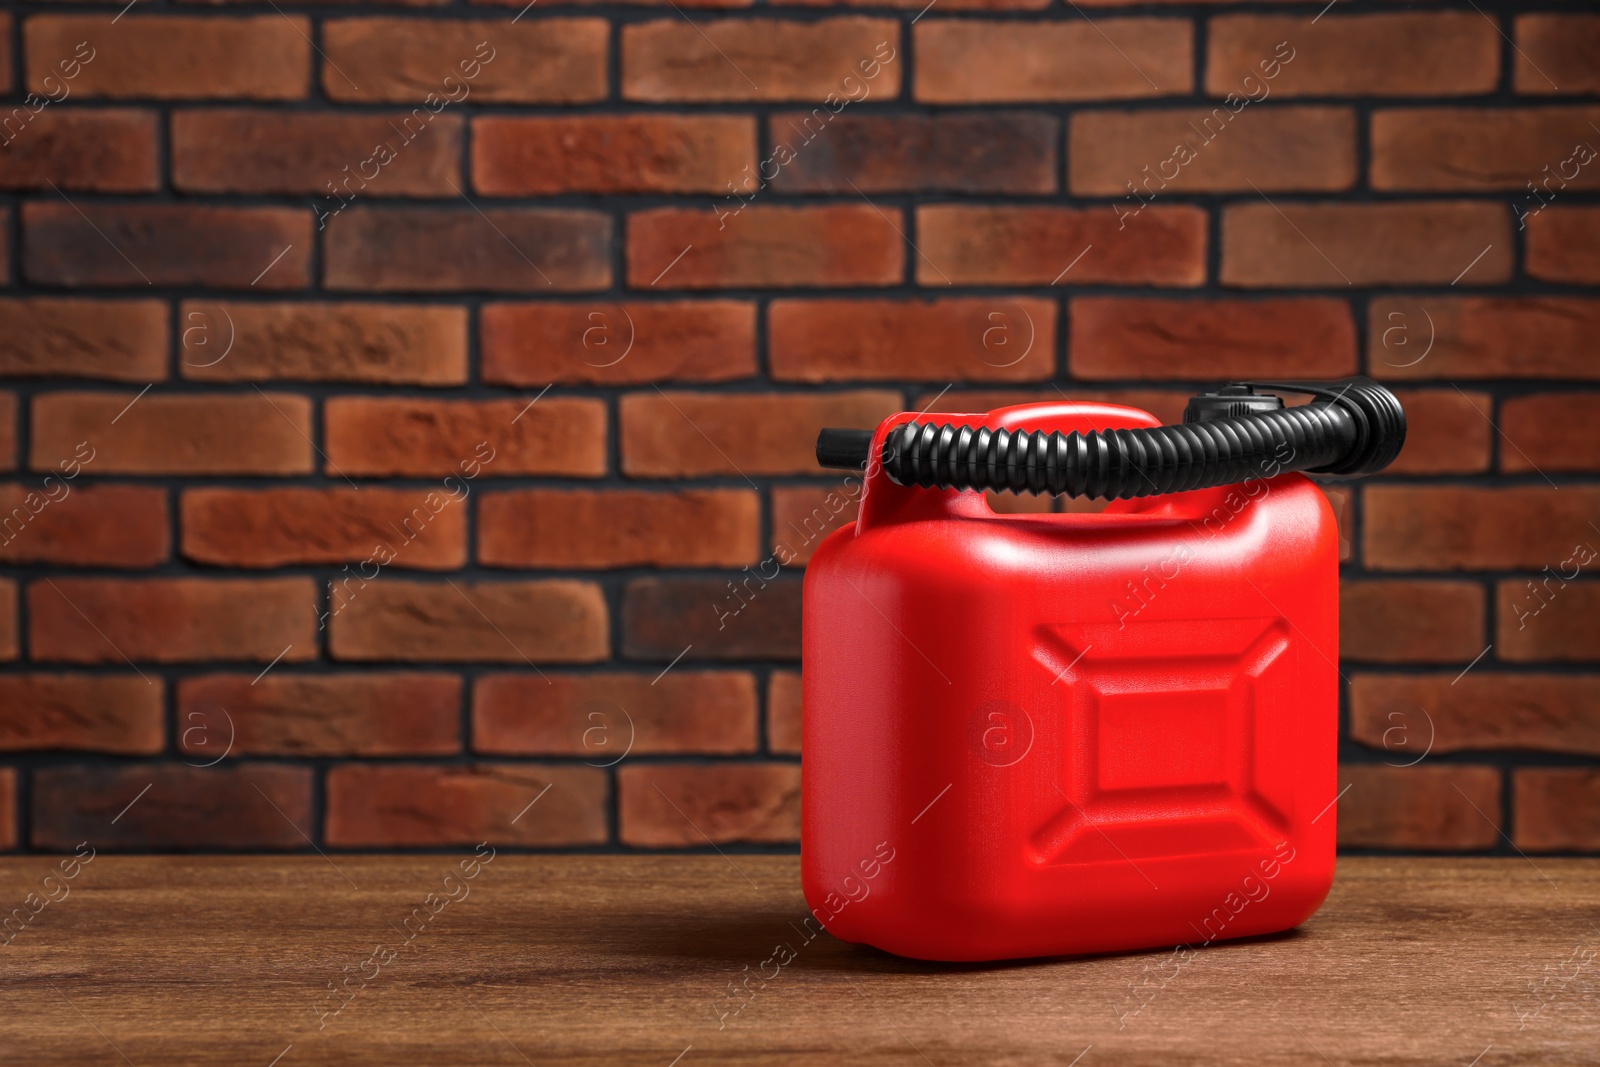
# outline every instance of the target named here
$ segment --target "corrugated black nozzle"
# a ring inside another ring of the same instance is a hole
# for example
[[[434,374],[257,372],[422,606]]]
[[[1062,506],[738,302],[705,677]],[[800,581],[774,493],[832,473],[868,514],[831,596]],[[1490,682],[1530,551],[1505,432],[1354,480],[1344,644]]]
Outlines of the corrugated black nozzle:
[[[1394,393],[1370,379],[1359,377],[1336,382],[1235,383],[1191,401],[1205,415],[1180,425],[1064,434],[1051,431],[1002,430],[913,420],[896,427],[884,440],[882,463],[891,480],[900,485],[1115,499],[1157,495],[1230,484],[1295,471],[1351,476],[1374,473],[1395,460],[1406,438],[1405,415]],[[861,470],[866,465],[871,446],[871,431],[826,429],[818,437],[817,457],[822,466]],[[1311,393],[1313,402],[1292,408],[1258,399],[1257,390]],[[1262,409],[1230,414],[1213,410],[1230,403]]]

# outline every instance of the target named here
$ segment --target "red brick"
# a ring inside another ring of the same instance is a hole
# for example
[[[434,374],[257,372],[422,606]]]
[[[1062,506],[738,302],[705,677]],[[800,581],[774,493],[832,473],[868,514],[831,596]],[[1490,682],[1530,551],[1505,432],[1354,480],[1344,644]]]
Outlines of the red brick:
[[[1577,768],[1527,768],[1513,772],[1513,841],[1520,850],[1537,852],[1590,851],[1600,848],[1600,771]]]
[[[1368,568],[1418,570],[1535,570],[1560,563],[1570,555],[1572,546],[1595,536],[1589,524],[1600,511],[1600,488],[1574,486],[1560,489],[1541,486],[1495,488],[1373,485],[1363,489],[1364,558]]]
[[[728,190],[731,195],[748,196],[763,179],[785,193],[834,193],[857,195],[879,192],[924,192],[1046,194],[1058,191],[1060,128],[1055,118],[1023,112],[988,111],[981,114],[949,114],[880,116],[843,113],[835,117],[826,108],[809,112],[778,113],[769,120],[774,147],[758,168],[740,178],[740,184]]]
[[[1055,367],[1057,306],[1054,301],[1022,297],[1013,299],[953,298],[912,302],[850,299],[773,301],[769,311],[769,357],[773,379],[814,382],[885,379],[958,380],[1037,380],[1050,377]]]
[[[1209,21],[1206,90],[1216,97],[1232,92],[1242,97],[1259,97],[1262,91],[1281,96],[1423,96],[1468,95],[1492,92],[1498,82],[1500,39],[1495,23],[1478,12],[1430,11],[1360,15],[1326,14],[1313,25],[1302,15],[1222,15]]]
[[[35,660],[83,663],[176,663],[209,660],[270,662],[281,655],[284,663],[315,658],[314,584],[310,578],[236,579],[168,578],[139,580],[65,578],[37,580],[29,585],[30,648]]]
[[[1085,379],[1172,378],[1207,381],[1236,378],[1335,377],[1353,374],[1357,368],[1355,326],[1345,301],[1323,298],[1295,298],[1272,300],[1180,300],[1108,298],[1078,298],[1071,304],[1068,355],[1072,376]]]
[[[0,486],[0,559],[8,563],[52,563],[74,566],[147,567],[166,561],[170,542],[165,490],[153,487],[106,484],[83,485],[52,475],[39,482]]]
[[[632,214],[627,223],[627,282],[633,288],[761,288],[879,286],[900,283],[905,271],[904,217],[897,208],[881,212],[869,204],[842,204],[804,207],[742,206],[708,210],[664,208]]]
[[[1593,358],[1593,339],[1600,326],[1600,301],[1565,297],[1378,297],[1370,305],[1368,325],[1369,351],[1377,353],[1383,350],[1385,332],[1401,325],[1425,359],[1399,348],[1392,361],[1387,357],[1372,360],[1372,372],[1379,377],[1396,379],[1529,378],[1600,378],[1600,367]]]
[[[626,584],[621,611],[622,649],[627,658],[669,661],[684,653],[686,646],[693,646],[693,660],[799,659],[801,581],[780,576],[778,562],[770,559],[723,578],[639,578]]]
[[[1054,499],[1047,496],[1038,497],[1022,494],[987,492],[985,496],[986,503],[996,514],[1045,514],[1059,512],[1082,513],[1097,513],[1103,510],[1107,502],[1080,498],[1066,498]]]
[[[115,204],[32,202],[22,207],[23,273],[36,284],[76,287],[162,285],[267,290],[301,288],[308,284],[311,249],[311,218],[300,209],[178,204]]]
[[[1016,206],[935,205],[918,208],[916,265],[918,284],[1036,285],[1141,284],[1172,286],[1198,286],[1205,277],[1206,217],[1203,210],[1188,206],[1150,207],[1135,220],[1120,220],[1114,209]]]
[[[760,504],[754,491],[742,489],[711,489],[664,492],[621,490],[533,490],[486,495],[479,506],[479,560],[486,566],[562,569],[590,569],[638,566],[673,567],[739,566],[757,561]]]
[[[912,30],[916,62],[914,94],[919,102],[948,104],[1122,99],[1189,94],[1194,83],[1191,21],[1172,18],[1112,18],[1045,22],[934,18],[919,21]]]
[[[18,809],[16,772],[12,767],[0,768],[0,851],[13,851],[17,844],[17,815]],[[0,58],[0,84],[9,84],[8,59]],[[0,33],[9,34],[7,19],[0,19]]]
[[[1338,844],[1345,848],[1372,848],[1436,852],[1485,850],[1499,841],[1501,771],[1488,766],[1424,764],[1405,768],[1377,765],[1345,765],[1340,768],[1339,781],[1351,787],[1338,803]]]
[[[1352,556],[1351,529],[1353,522],[1352,514],[1353,490],[1324,484],[1318,486],[1327,498],[1335,516],[1339,532],[1339,559],[1341,563],[1347,562]]]
[[[112,473],[151,474],[293,474],[311,472],[311,403],[304,397],[286,394],[148,395],[137,399],[134,392],[110,393],[54,393],[35,396],[32,408],[31,468],[48,469],[79,451],[85,441],[93,459],[84,459],[96,475]]]
[[[814,452],[817,429],[826,426],[869,428],[903,407],[900,394],[880,389],[851,392],[777,395],[767,394],[637,393],[624,396],[620,403],[622,469],[627,476],[681,478],[712,474],[747,475],[819,474]]]
[[[608,23],[598,18],[533,18],[525,21],[387,18],[328,19],[321,28],[325,57],[320,79],[326,95],[337,101],[394,101],[417,106],[425,115],[470,99],[479,102],[574,103],[601,100],[606,94]]]
[[[1600,283],[1600,207],[1561,206],[1528,213],[1524,219],[1526,228],[1525,269],[1529,276],[1549,281],[1584,283]]]
[[[600,844],[606,842],[606,772],[582,767],[517,764],[480,764],[468,766],[348,765],[331,769],[327,779],[326,841],[333,847],[389,847],[470,846],[485,842],[544,847]]]
[[[624,25],[621,36],[622,92],[625,99],[651,101],[789,101],[826,102],[829,111],[868,99],[892,99],[899,95],[903,58],[899,55],[900,25],[892,20],[847,16],[805,22],[773,19],[712,19],[693,23],[686,19],[670,18]]]
[[[91,300],[42,297],[27,299],[0,299],[0,317],[8,326],[0,338],[0,374],[10,377],[86,377],[146,383],[166,377],[168,340],[168,309],[161,300]]]
[[[696,672],[678,668],[653,680],[650,674],[548,675],[544,678],[525,673],[484,676],[475,684],[473,698],[473,750],[493,754],[582,757],[593,766],[609,766],[632,754],[679,753],[736,753],[753,751],[756,747],[755,684],[750,675],[740,672]]]
[[[1484,285],[1509,279],[1512,265],[1509,219],[1502,205],[1460,201],[1347,204],[1238,203],[1223,209],[1221,282],[1230,286],[1281,287],[1437,283],[1442,284]]]
[[[16,399],[13,393],[0,393],[0,470],[11,470],[16,468],[18,455],[17,448],[17,436]]]
[[[458,581],[419,582],[388,579],[369,582],[358,576],[330,583],[328,602],[331,653],[336,659],[363,661],[426,660],[445,662],[591,662],[607,658],[607,611],[600,588],[592,583],[566,580],[488,582]]]
[[[192,763],[219,760],[226,754],[237,756],[364,756],[447,755],[460,752],[461,680],[455,676],[427,673],[297,675],[276,671],[258,679],[250,674],[214,674],[180,680],[177,687],[177,747]]]
[[[472,478],[540,474],[591,477],[605,474],[605,404],[598,399],[549,397],[495,401],[439,401],[407,398],[337,397],[325,402],[325,444],[329,473],[370,475],[437,475]]]
[[[1349,109],[1329,107],[1270,107],[1235,113],[1220,102],[1212,108],[1124,111],[1085,111],[1073,117],[1068,151],[1070,188],[1076,194],[1126,197],[1123,208],[1135,208],[1143,201],[1177,192],[1332,191],[1352,188],[1357,179],[1355,114]]]
[[[770,676],[767,707],[767,734],[769,750],[775,753],[799,754],[801,750],[801,702],[800,673],[792,671],[774,671]]]
[[[497,292],[576,291],[606,288],[610,283],[611,222],[608,216],[597,212],[560,209],[505,208],[481,210],[465,207],[348,208],[329,223],[325,240],[325,282],[329,289],[430,292],[476,290]]]
[[[1600,692],[1600,676],[1495,673],[1494,667],[1480,664],[1464,674],[1455,671],[1415,675],[1353,675],[1350,685],[1350,729],[1353,740],[1394,753],[1391,763],[1410,762],[1424,751],[1441,754],[1464,751],[1522,750],[1600,755],[1600,723],[1592,713]]]
[[[1552,661],[1586,662],[1600,658],[1600,582],[1592,577],[1600,567],[1599,537],[1592,534],[1576,545],[1556,553],[1534,578],[1503,581],[1497,584],[1497,656],[1511,662]],[[1571,581],[1584,570],[1584,560],[1588,561],[1587,578]]]
[[[1476,583],[1428,581],[1342,581],[1340,589],[1340,659],[1371,662],[1469,662],[1484,650],[1484,590]]]
[[[102,13],[91,15],[41,15],[28,18],[23,26],[28,87],[46,94],[45,76],[66,74],[60,65],[77,57],[77,76],[70,83],[72,93],[91,97],[176,99],[189,98],[276,100],[304,98],[309,86],[311,44],[309,19],[277,13],[230,17],[129,14],[113,22]],[[86,42],[89,50],[78,52],[80,42]]]
[[[215,381],[259,381],[271,379],[371,382],[391,384],[456,385],[466,382],[467,346],[467,312],[464,308],[348,302],[308,303],[185,301],[180,308],[180,371],[185,378]]]
[[[0,121],[0,188],[30,190],[59,189],[98,192],[151,192],[159,187],[156,141],[157,118],[153,112],[128,110],[70,109],[48,107],[21,122],[19,116],[30,116],[30,108],[15,108]]]
[[[1594,416],[1600,408],[1600,394],[1593,392],[1535,394],[1508,399],[1501,406],[1498,423],[1504,435],[1499,465],[1503,471],[1522,473],[1533,471],[1586,473],[1600,468],[1600,423]]]
[[[425,121],[404,112],[369,114],[300,113],[274,110],[210,109],[176,111],[171,120],[172,182],[181,191],[321,196],[316,214],[337,211],[343,201],[359,197],[456,195],[461,185],[460,162],[464,123],[460,116],[423,114]]]
[[[1494,401],[1487,393],[1442,390],[1395,390],[1406,412],[1407,430],[1405,444],[1400,454],[1387,470],[1394,474],[1472,473],[1488,470],[1493,428],[1489,420]]]
[[[219,488],[186,489],[181,501],[182,550],[185,557],[198,563],[229,567],[268,568],[294,564],[355,564],[357,574],[384,567],[455,570],[466,562],[466,494],[439,487],[420,489],[357,488],[338,487],[254,490]]]
[[[715,115],[645,115],[527,116],[487,116],[475,120],[472,149],[473,186],[480,193],[491,196],[523,195],[723,192],[726,184],[756,163],[756,130],[753,118]]]
[[[0,660],[16,660],[19,654],[17,584],[10,580],[0,580]]]
[[[815,486],[776,486],[771,489],[772,507],[772,554],[783,565],[805,566],[827,535],[856,521],[862,485],[858,474],[842,478],[838,483]]]
[[[0,751],[83,750],[127,755],[160,753],[164,743],[162,688],[160,682],[131,675],[7,674],[0,677]]]
[[[488,304],[479,312],[483,380],[493,383],[542,386],[549,383],[640,384],[674,381],[721,381],[755,375],[755,306],[733,299],[658,303],[593,301],[572,303]]]
[[[1514,86],[1518,94],[1592,94],[1600,91],[1600,16],[1572,14],[1535,14],[1518,15],[1515,22]]]
[[[1323,483],[1318,486],[1328,500],[1336,518],[1339,531],[1339,559],[1341,563],[1349,561],[1352,555],[1351,533],[1353,524],[1354,500],[1354,490],[1347,487],[1337,487]]]
[[[34,771],[30,846],[43,851],[71,851],[87,840],[99,851],[221,849],[237,851],[306,849],[312,832],[312,774],[307,768],[259,763],[202,769],[167,763],[144,763],[103,766],[60,766]]]
[[[800,768],[794,764],[723,764],[705,765],[662,765],[623,767],[617,772],[620,837],[624,844],[646,847],[701,847],[706,843],[751,842],[765,844],[793,844],[799,837]]]
[[[1594,139],[1592,123],[1600,122],[1600,109],[1550,108],[1427,108],[1380,110],[1373,114],[1371,136],[1371,183],[1376,190],[1516,190],[1511,209],[1519,218],[1563,191],[1600,188],[1600,167],[1583,167],[1596,153],[1584,143]],[[1540,192],[1527,188],[1530,181]]]

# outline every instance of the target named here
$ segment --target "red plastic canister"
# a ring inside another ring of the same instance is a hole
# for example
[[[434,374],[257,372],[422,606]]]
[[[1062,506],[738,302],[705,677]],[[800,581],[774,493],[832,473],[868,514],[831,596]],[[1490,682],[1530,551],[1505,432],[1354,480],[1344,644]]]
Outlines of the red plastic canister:
[[[1335,841],[1338,530],[1325,495],[1298,472],[1259,477],[1234,485],[1111,503],[1102,513],[996,514],[979,493],[897,486],[875,462],[867,470],[858,521],[825,540],[807,568],[804,587],[802,863],[803,891],[817,921],[838,937],[906,956],[939,960],[977,960],[1103,952],[1258,935],[1294,927],[1315,912],[1332,883]],[[1069,432],[1159,426],[1148,412],[1111,404],[1066,402],[933,417],[956,425]],[[903,412],[877,427],[872,456],[892,428],[917,416]]]

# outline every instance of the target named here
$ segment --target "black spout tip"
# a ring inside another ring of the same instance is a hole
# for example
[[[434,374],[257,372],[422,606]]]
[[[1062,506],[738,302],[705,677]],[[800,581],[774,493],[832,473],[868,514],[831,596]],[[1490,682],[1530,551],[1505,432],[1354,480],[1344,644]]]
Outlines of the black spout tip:
[[[860,470],[867,466],[874,431],[868,430],[825,428],[819,432],[816,448],[816,458],[820,466],[833,469]]]

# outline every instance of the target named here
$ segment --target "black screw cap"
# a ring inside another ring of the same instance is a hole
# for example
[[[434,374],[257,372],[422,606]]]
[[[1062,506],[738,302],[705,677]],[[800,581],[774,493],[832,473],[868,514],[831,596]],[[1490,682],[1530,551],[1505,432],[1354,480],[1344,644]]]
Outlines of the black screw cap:
[[[1221,387],[1214,392],[1200,394],[1190,398],[1184,411],[1183,420],[1185,424],[1208,421],[1213,419],[1261,413],[1282,409],[1284,405],[1282,398],[1273,394],[1257,394],[1249,384],[1229,384]]]

